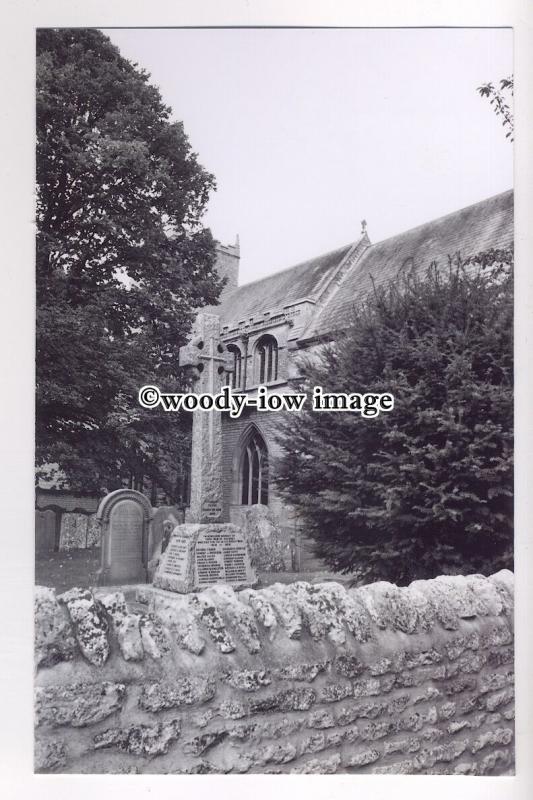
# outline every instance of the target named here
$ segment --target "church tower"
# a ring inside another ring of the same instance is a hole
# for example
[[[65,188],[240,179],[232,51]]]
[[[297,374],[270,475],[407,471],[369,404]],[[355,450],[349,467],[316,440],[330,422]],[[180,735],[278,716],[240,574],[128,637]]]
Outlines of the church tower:
[[[240,252],[239,238],[237,235],[235,245],[224,245],[217,241],[216,244],[216,256],[217,254],[216,267],[220,276],[227,279],[227,281],[222,294],[224,295],[233,291],[238,288],[239,274]]]

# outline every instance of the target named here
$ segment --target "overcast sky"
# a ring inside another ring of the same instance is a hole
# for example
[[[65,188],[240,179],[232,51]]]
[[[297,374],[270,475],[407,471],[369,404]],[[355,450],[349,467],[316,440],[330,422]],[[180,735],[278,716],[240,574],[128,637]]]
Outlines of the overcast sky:
[[[373,29],[313,30],[223,29],[217,30],[123,29],[106,31],[123,55],[148,70],[176,118],[182,121],[199,161],[216,176],[218,190],[211,198],[205,222],[222,243],[233,243],[239,233],[241,245],[241,284],[353,241],[360,233],[362,219],[367,219],[369,235],[373,243],[512,187],[512,148],[487,100],[481,99],[475,89],[488,81],[495,83],[512,72],[512,31],[508,29]]]

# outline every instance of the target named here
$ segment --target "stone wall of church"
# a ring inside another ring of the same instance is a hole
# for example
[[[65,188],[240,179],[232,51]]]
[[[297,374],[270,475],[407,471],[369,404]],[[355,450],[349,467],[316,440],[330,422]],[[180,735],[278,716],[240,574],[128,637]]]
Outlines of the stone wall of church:
[[[289,349],[288,337],[291,330],[290,326],[283,319],[277,322],[273,319],[259,320],[257,330],[246,329],[246,345],[243,339],[242,332],[237,331],[227,332],[222,334],[223,341],[228,345],[233,345],[239,348],[242,359],[241,383],[238,388],[252,389],[260,385],[260,363],[257,349],[261,339],[266,335],[271,336],[275,339],[278,347],[277,360],[277,379],[269,383],[270,389],[282,390],[287,380],[290,370],[291,353]]]
[[[230,419],[227,415],[223,415],[222,422],[222,443],[224,511],[229,514],[230,506],[241,503],[238,495],[239,467],[241,452],[241,445],[246,433],[252,424],[256,426],[265,441],[268,451],[270,472],[275,468],[275,459],[280,455],[280,448],[276,441],[276,435],[279,431],[284,414],[276,411],[261,412],[246,409],[238,419]],[[269,504],[274,514],[278,516],[283,514],[283,506],[272,482],[269,488]]]
[[[239,472],[242,443],[251,424],[255,425],[261,434],[268,449],[271,475],[275,473],[275,461],[281,451],[276,438],[279,433],[282,421],[287,415],[282,412],[260,412],[247,410],[237,419],[231,419],[224,414],[222,424],[223,448],[223,498],[225,519],[239,525],[241,520],[242,508],[239,495],[240,479]],[[277,493],[274,483],[271,479],[269,487],[269,509],[286,542],[287,552],[291,552],[291,565],[288,569],[294,568],[301,572],[324,570],[324,564],[314,556],[311,541],[305,537],[305,531],[296,513]]]
[[[275,585],[236,593],[222,585],[194,595],[173,595],[148,588],[138,590],[136,604],[126,603],[123,593],[74,589],[57,597],[51,588],[36,588],[35,758],[37,770],[78,773],[105,772],[164,773],[384,773],[511,774],[513,769],[514,708],[513,679],[513,575],[505,570],[492,576],[442,577],[401,588],[384,582],[348,590],[336,583]]]
[[[245,508],[240,503],[240,477],[239,472],[243,441],[251,424],[255,425],[263,437],[269,453],[269,467],[271,475],[275,473],[275,459],[280,455],[280,448],[276,440],[284,414],[279,412],[259,412],[246,410],[236,421],[223,416],[222,432],[223,440],[223,497],[225,518],[237,525],[241,524],[242,514]],[[269,484],[269,511],[285,542],[288,562],[287,570],[295,569],[302,571],[321,568],[321,564],[312,555],[311,545],[304,537],[297,515],[279,495],[272,480]]]
[[[234,291],[238,287],[239,275],[240,249],[238,243],[234,245],[224,245],[218,242],[216,244],[216,268],[220,277],[224,278],[226,282],[222,293]]]
[[[283,414],[278,412],[258,412],[254,410],[245,410],[238,419],[230,419],[227,415],[223,415],[222,427],[223,447],[223,485],[224,511],[228,520],[231,516],[231,506],[240,505],[240,499],[238,495],[239,473],[239,465],[241,453],[241,444],[251,424],[255,425],[261,434],[268,449],[270,470],[274,469],[275,459],[280,455],[280,449],[275,437],[279,430]],[[271,482],[269,486],[269,505],[273,514],[277,517],[282,525],[289,524],[288,515],[280,498]]]

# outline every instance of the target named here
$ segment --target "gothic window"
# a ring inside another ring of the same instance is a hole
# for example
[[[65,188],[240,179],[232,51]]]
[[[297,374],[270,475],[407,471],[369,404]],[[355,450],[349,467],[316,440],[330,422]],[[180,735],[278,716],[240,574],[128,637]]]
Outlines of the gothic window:
[[[264,335],[259,340],[256,346],[256,362],[258,382],[260,384],[266,383],[277,380],[278,376],[278,347],[276,339],[270,335]]]
[[[255,428],[246,440],[244,445],[241,466],[241,505],[250,505],[259,503],[268,505],[268,483],[269,479],[268,460],[268,454],[264,440]]]
[[[242,357],[240,349],[235,345],[230,344],[227,348],[232,358],[232,370],[229,376],[228,384],[233,388],[237,388],[241,387],[242,375]]]

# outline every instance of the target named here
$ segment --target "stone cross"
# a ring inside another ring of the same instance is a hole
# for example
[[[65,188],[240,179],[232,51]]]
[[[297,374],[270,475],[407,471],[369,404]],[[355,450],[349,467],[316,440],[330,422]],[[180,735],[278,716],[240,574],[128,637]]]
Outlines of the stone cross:
[[[222,521],[223,514],[222,491],[222,423],[220,410],[213,409],[208,411],[198,410],[193,412],[193,424],[191,470],[191,499],[186,521],[197,523],[210,523]],[[220,391],[225,372],[225,348],[220,339],[220,321],[218,316],[201,312],[195,322],[190,342],[180,350],[180,366],[195,367],[199,375],[194,387],[195,394],[209,393],[216,394]]]

